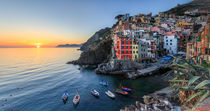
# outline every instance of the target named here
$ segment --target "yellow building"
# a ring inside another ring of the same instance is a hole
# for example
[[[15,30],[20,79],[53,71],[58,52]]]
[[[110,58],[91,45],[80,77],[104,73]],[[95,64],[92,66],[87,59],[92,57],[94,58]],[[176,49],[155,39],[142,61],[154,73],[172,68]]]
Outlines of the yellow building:
[[[178,27],[188,24],[183,20],[182,20],[176,23],[177,28]]]
[[[132,49],[133,53],[132,54],[132,58],[133,60],[137,60],[138,58],[138,44],[135,40],[132,45]]]
[[[157,26],[160,25],[160,17],[156,17],[155,19],[155,23],[153,23]]]

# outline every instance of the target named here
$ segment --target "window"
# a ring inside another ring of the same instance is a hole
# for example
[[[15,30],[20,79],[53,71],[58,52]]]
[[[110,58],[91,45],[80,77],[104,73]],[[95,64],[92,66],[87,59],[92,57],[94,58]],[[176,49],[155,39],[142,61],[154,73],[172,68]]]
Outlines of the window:
[[[129,52],[132,53],[132,51]]]
[[[124,46],[122,46],[122,49],[124,49]]]
[[[124,51],[121,52],[124,54]]]
[[[128,51],[125,52],[128,53]]]
[[[132,43],[132,41],[129,42]]]
[[[168,40],[165,41],[168,42]]]
[[[136,45],[136,50],[138,48]]]
[[[122,41],[122,44],[124,44],[124,41]]]
[[[135,52],[138,53],[138,51]]]
[[[132,48],[132,46],[129,47]]]
[[[172,43],[169,44],[172,45]]]
[[[128,44],[128,41],[125,42]]]
[[[132,48],[135,49],[135,47]]]
[[[168,45],[168,43],[165,44]]]
[[[172,42],[172,40],[169,41]]]
[[[128,46],[125,47],[128,48]]]
[[[135,53],[135,51],[132,52]]]

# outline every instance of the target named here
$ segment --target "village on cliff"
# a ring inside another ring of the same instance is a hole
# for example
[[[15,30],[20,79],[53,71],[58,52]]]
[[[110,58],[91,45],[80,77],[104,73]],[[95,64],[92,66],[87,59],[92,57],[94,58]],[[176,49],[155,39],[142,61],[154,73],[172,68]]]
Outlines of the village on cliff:
[[[115,16],[118,21],[112,29],[112,33],[113,43],[115,51],[116,57],[118,59],[142,60],[143,61],[147,59],[160,57],[168,55],[182,55],[190,58],[196,55],[199,59],[197,60],[203,59],[210,62],[209,49],[210,48],[209,41],[209,36],[206,36],[209,34],[210,18],[208,19],[210,12],[207,10],[201,10],[195,9],[197,10],[186,11],[184,16],[176,16],[175,14],[159,13],[157,16],[153,17],[151,13],[147,15],[143,14],[139,14],[134,16],[129,16],[129,14]]]
[[[194,61],[198,63],[206,62],[210,61],[210,39],[209,35],[210,17],[210,10],[197,10],[187,10],[182,16],[174,15],[176,14],[160,13],[156,16],[152,16],[152,14],[140,14],[133,16],[128,15],[130,14],[120,15],[116,16],[117,22],[112,27],[110,37],[112,41],[112,52],[110,57],[109,62],[100,64],[97,66],[96,73],[103,74],[122,74],[128,78],[138,78],[136,77],[151,75],[155,73],[164,73],[170,64],[172,63],[173,57],[176,57],[189,59],[194,58]],[[150,64],[144,64],[148,62]]]
[[[210,10],[202,9],[190,9],[181,14],[168,13],[164,12],[154,16],[151,13],[147,14],[139,14],[132,16],[128,14],[118,15],[114,18],[118,20],[112,27],[103,29],[95,33],[80,49],[82,52],[78,60],[67,62],[71,64],[77,64],[81,66],[80,69],[86,69],[93,68],[97,74],[101,74],[122,75],[127,78],[131,79],[135,79],[139,77],[152,75],[153,74],[163,74],[170,73],[172,76],[166,79],[174,90],[167,88],[160,91],[143,97],[144,102],[142,103],[137,100],[135,105],[127,106],[120,111],[174,111],[181,111],[181,109],[185,111],[193,110],[207,98],[207,104],[209,104],[209,86],[209,73],[210,51]],[[205,109],[209,105],[204,106],[201,107]],[[178,94],[173,93],[178,92]]]

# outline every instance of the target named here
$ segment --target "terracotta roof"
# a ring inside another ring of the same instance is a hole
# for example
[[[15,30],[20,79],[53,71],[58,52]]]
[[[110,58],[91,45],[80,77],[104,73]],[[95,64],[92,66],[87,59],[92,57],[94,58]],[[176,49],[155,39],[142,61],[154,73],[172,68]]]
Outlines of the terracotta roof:
[[[172,30],[172,32],[176,32],[176,30]]]
[[[154,31],[159,32],[161,30],[157,27],[153,27],[152,26],[151,31]]]
[[[175,35],[175,34],[171,32],[167,32],[164,34],[170,36]]]

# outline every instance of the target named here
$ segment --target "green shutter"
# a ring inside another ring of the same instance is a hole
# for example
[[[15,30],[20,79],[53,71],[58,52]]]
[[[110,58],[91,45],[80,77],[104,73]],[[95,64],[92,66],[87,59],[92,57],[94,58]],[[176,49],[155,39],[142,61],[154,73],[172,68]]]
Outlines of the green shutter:
[[[201,41],[201,37],[198,37],[197,41]]]
[[[208,54],[208,48],[205,49],[205,54]]]

